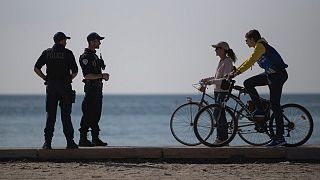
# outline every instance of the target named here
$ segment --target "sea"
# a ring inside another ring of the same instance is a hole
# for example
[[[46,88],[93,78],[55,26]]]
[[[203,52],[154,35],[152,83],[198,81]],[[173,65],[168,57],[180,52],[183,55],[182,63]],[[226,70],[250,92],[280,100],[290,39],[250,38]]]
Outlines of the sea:
[[[104,95],[103,100],[103,108],[100,123],[101,130],[100,135],[101,139],[108,142],[110,146],[133,146],[152,147],[175,146],[184,146],[175,140],[171,133],[169,125],[171,116],[175,109],[182,104],[187,102],[187,97],[191,97],[194,101],[198,101],[202,97],[198,93],[191,95]],[[43,132],[46,120],[45,103],[45,95],[0,95],[0,148],[40,148],[44,141],[44,137]],[[320,94],[284,94],[282,97],[282,104],[289,103],[296,103],[306,107],[313,117],[314,125],[313,133],[306,145],[320,144]],[[81,106],[84,95],[77,95],[75,103],[72,108],[72,121],[75,132],[75,141],[78,142],[80,121],[82,115]],[[63,133],[59,110],[57,111],[57,117],[52,145],[54,147],[66,147],[66,141]],[[230,145],[248,145],[237,136]]]

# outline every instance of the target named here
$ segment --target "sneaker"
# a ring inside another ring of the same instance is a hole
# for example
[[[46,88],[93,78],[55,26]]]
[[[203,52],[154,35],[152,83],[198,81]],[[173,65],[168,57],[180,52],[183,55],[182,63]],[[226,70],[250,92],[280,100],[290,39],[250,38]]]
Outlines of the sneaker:
[[[78,145],[72,140],[73,141],[67,142],[67,146],[66,149],[78,149]]]
[[[266,147],[271,147],[269,148],[283,146],[287,143],[286,142],[284,138],[279,138],[281,139],[276,139],[272,140],[269,144],[266,145]]]

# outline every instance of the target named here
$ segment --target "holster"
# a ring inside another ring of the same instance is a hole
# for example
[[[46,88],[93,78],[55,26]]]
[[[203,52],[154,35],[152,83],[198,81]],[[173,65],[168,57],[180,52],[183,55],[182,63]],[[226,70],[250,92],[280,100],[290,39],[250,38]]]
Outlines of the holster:
[[[71,102],[74,103],[75,103],[76,95],[76,91],[74,90],[72,90],[71,95]]]

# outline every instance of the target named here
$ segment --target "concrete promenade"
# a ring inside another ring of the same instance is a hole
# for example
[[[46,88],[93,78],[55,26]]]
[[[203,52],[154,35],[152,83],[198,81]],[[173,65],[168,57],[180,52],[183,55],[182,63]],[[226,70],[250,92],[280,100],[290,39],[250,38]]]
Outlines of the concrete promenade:
[[[0,160],[19,160],[28,159],[38,161],[63,160],[61,161],[78,160],[111,160],[115,159],[120,160],[141,160],[145,159],[166,160],[220,160],[237,159],[246,160],[251,159],[272,160],[276,159],[298,161],[311,161],[320,162],[320,145],[310,145],[292,148],[284,147],[272,148],[248,146],[235,146],[215,148],[200,147],[187,147],[183,146],[175,147],[118,147],[88,148],[83,148],[72,150],[68,150],[61,148],[46,150],[34,148],[0,148]]]

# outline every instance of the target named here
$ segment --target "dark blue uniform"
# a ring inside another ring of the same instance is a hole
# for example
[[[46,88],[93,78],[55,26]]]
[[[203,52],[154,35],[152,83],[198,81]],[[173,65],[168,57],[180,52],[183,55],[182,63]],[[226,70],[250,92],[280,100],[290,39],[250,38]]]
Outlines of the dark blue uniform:
[[[83,117],[82,115],[80,126],[80,130],[79,128],[80,134],[86,134],[88,131],[91,127],[93,137],[98,135],[100,130],[99,123],[101,115],[102,105],[102,100],[103,96],[102,91],[103,86],[102,79],[97,79],[95,80],[83,80],[84,84],[85,82],[84,88],[85,96],[82,105]],[[94,51],[90,50],[87,47],[84,52],[80,57],[79,60],[82,70],[84,76],[91,74],[102,74],[102,69],[105,66],[103,60],[98,58]]]
[[[46,142],[51,142],[53,135],[56,118],[57,108],[58,102],[61,109],[61,118],[63,126],[63,131],[68,142],[73,142],[74,135],[74,131],[73,126],[71,120],[71,114],[73,94],[71,83],[71,77],[70,70],[73,73],[78,73],[78,68],[73,53],[62,45],[56,43],[53,47],[43,51],[43,52],[37,61],[35,65],[36,68],[40,69],[46,64],[46,85],[46,106],[47,118],[46,125],[44,130]]]

